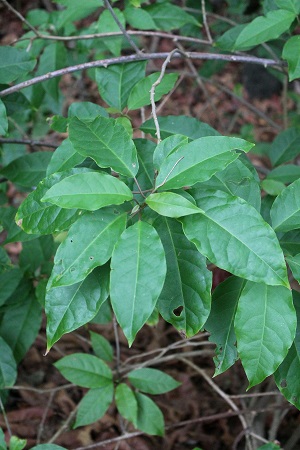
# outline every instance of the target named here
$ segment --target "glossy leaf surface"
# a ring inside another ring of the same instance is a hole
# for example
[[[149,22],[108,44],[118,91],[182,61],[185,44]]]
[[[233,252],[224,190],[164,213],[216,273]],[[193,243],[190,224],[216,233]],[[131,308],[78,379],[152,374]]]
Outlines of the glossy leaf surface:
[[[138,165],[136,149],[132,140],[123,126],[117,123],[114,119],[99,116],[92,120],[85,120],[75,117],[70,121],[69,128],[69,137],[76,151],[82,155],[93,159],[100,167],[107,168],[111,168],[115,171],[123,175],[131,177],[135,176],[138,170]]]
[[[298,179],[283,190],[280,195],[276,198],[273,204],[270,212],[272,221],[273,228],[277,231],[287,232],[288,231],[300,228],[300,179]]]
[[[0,386],[2,390],[4,387],[13,386],[16,380],[17,376],[17,366],[11,349],[4,339],[0,336],[0,355],[1,353],[0,360]]]
[[[111,208],[105,208],[105,209],[85,214],[78,219],[71,227],[66,238],[59,247],[55,255],[53,272],[49,281],[49,287],[53,287],[69,285],[76,283],[82,280],[96,267],[104,264],[110,259],[115,244],[121,234],[125,230],[127,215]]]
[[[283,286],[270,286],[260,283],[247,282],[241,294],[237,310],[235,321],[235,331],[237,338],[237,346],[240,357],[251,387],[261,382],[275,371],[286,356],[295,336],[296,326],[296,315],[293,303],[291,291]]]
[[[184,231],[189,240],[194,243],[200,252],[208,258],[211,262],[233,274],[254,281],[268,284],[289,286],[284,258],[275,233],[254,208],[243,200],[220,191],[200,190],[191,191],[199,207],[204,210],[204,214],[188,216],[181,219]]]
[[[81,353],[76,353],[64,357],[55,363],[55,366],[68,381],[82,387],[91,388],[99,388],[109,385],[112,379],[112,373],[109,367],[100,359],[92,355]]]
[[[203,211],[184,197],[178,194],[170,192],[164,192],[162,193],[155,193],[148,196],[146,200],[146,204],[152,209],[158,213],[163,216],[169,217],[176,218],[192,214],[197,214]]]
[[[150,93],[151,87],[158,79],[161,73],[157,72],[150,75],[139,81],[133,88],[130,93],[128,101],[128,108],[131,110],[137,109],[151,104]],[[178,74],[173,73],[165,75],[160,83],[156,86],[155,90],[154,101],[159,101],[163,95],[167,94],[174,86],[178,78]]]
[[[160,168],[158,176],[156,180],[156,188],[161,187],[164,189],[173,189],[180,188],[184,186],[191,186],[198,182],[202,182],[207,180],[217,172],[223,169],[240,156],[233,150],[238,149],[245,151],[249,151],[254,145],[242,139],[222,136],[218,137],[207,136],[196,140],[188,144],[181,147],[166,158]]]
[[[116,406],[120,414],[127,420],[133,423],[136,428],[137,426],[137,418],[138,406],[137,401],[135,395],[128,385],[124,383],[120,383],[117,387],[115,393]]]
[[[114,386],[112,381],[108,381],[107,383],[102,386],[98,388],[90,389],[85,395],[79,404],[75,423],[73,427],[75,428],[93,423],[102,418],[111,403],[113,399]]]
[[[277,386],[280,391],[289,402],[296,406],[296,408],[300,409],[300,393],[299,382],[298,382],[300,374],[300,296],[299,292],[293,291],[293,299],[297,317],[297,327],[295,339],[287,355],[277,370],[274,375]]]
[[[147,396],[138,392],[135,393],[138,406],[137,424],[137,428],[143,431],[148,434],[153,435],[164,436],[164,419],[161,411],[155,403]]]
[[[214,376],[218,375],[224,372],[234,364],[238,358],[236,343],[236,337],[234,329],[234,320],[239,299],[242,291],[245,284],[245,280],[235,277],[230,277],[216,287],[213,293],[212,299],[211,312],[207,321],[205,324],[205,329],[210,332],[209,340],[215,343],[216,347],[214,360],[215,364],[215,371]]]
[[[145,323],[152,313],[164,283],[166,272],[166,264],[164,250],[158,234],[150,224],[139,221],[123,232],[113,251],[111,266],[110,293],[112,305],[114,311],[117,319],[130,345],[132,344],[137,333]]]
[[[140,368],[132,371],[128,373],[128,378],[130,382],[134,387],[143,392],[150,394],[162,394],[170,391],[178,387],[181,383],[177,382],[175,379],[161,371],[156,369],[150,368]]]
[[[173,220],[161,217],[153,223],[162,241],[165,250],[167,265],[167,270],[166,279],[157,306],[160,313],[165,320],[169,322],[181,332],[190,337],[197,333],[204,324],[209,314],[211,297],[210,294],[212,279],[211,272],[207,270],[205,258],[200,254],[195,247],[185,236],[179,223]]]
[[[17,223],[26,233],[35,234],[49,234],[58,231],[62,231],[66,229],[78,218],[79,214],[78,209],[73,209],[69,210],[63,209],[58,206],[51,203],[40,201],[50,188],[66,177],[76,173],[85,173],[83,172],[89,169],[72,169],[74,170],[59,173],[55,173],[41,181],[35,190],[24,200],[19,208],[15,219]]]
[[[42,199],[43,202],[49,202],[61,207],[69,209],[78,208],[93,211],[113,204],[118,205],[123,203],[132,199],[132,194],[128,187],[120,180],[104,172],[87,172],[89,173],[76,174],[66,178],[56,184],[48,190]]]

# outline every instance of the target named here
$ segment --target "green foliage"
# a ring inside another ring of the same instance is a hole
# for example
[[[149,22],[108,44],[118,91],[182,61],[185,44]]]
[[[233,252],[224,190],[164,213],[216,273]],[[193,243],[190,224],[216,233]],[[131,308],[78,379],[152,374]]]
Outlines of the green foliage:
[[[223,373],[240,358],[251,388],[273,374],[278,387],[286,399],[299,409],[300,344],[299,339],[300,295],[290,289],[287,267],[296,281],[300,282],[300,171],[297,162],[300,141],[299,118],[280,131],[266,152],[271,169],[262,181],[247,154],[255,144],[238,136],[223,136],[211,126],[192,117],[171,115],[156,118],[157,107],[150,103],[167,100],[176,86],[179,75],[175,65],[166,74],[164,68],[154,74],[146,52],[131,53],[132,41],[122,34],[115,19],[99,0],[56,0],[61,9],[50,12],[30,11],[28,17],[44,37],[36,38],[31,29],[17,45],[0,47],[0,129],[1,161],[0,226],[6,233],[4,243],[23,242],[18,264],[12,263],[4,246],[0,253],[0,389],[14,386],[18,365],[39,333],[43,306],[47,319],[47,352],[64,335],[92,322],[109,322],[112,312],[131,347],[143,325],[157,322],[159,315],[186,337],[192,337],[201,330],[209,330],[211,342],[215,343],[215,375]],[[93,353],[67,355],[54,364],[67,380],[88,390],[79,403],[74,428],[100,420],[114,401],[120,415],[141,431],[153,435],[164,436],[164,416],[150,395],[161,395],[181,385],[169,375],[155,368],[141,367],[120,373],[111,367],[115,360],[112,345],[102,336],[89,329]],[[214,33],[215,51],[251,51],[247,56],[253,62],[252,52],[265,58],[268,48],[286,68],[290,81],[300,77],[299,37],[294,34],[300,10],[300,0],[263,2],[263,13],[251,19],[243,14],[241,24],[235,27],[224,24]],[[133,0],[112,10],[122,27],[163,32],[175,31],[190,42],[199,34],[199,14],[184,10],[171,1],[146,2]],[[99,91],[102,106],[86,101],[72,103],[67,110],[59,76],[42,75],[65,67],[96,60],[104,60],[102,68],[92,63],[87,74]],[[38,140],[50,131],[47,142],[54,132],[60,136],[56,150],[27,152],[25,136]],[[212,291],[211,264],[233,275]],[[6,182],[12,183],[23,200],[16,211],[6,195]],[[89,29],[78,31],[73,22],[91,16]],[[246,6],[227,1],[230,13],[242,14]],[[54,450],[63,448],[53,444],[39,444],[35,450]],[[25,443],[13,437],[9,449],[22,449]],[[73,41],[70,45],[54,38],[58,34]],[[146,111],[152,112],[152,118],[139,120],[138,109],[143,119]],[[117,33],[99,40],[96,33]],[[31,78],[42,76],[39,83],[28,85]],[[131,34],[136,45],[142,49],[140,38]],[[75,39],[80,33],[92,35],[87,39]],[[13,83],[16,90],[8,95],[6,89]],[[7,448],[0,433],[0,448]],[[191,56],[177,51],[176,58]],[[260,448],[279,448],[270,443]],[[261,190],[268,194],[261,203]],[[232,62],[241,57],[235,52]]]

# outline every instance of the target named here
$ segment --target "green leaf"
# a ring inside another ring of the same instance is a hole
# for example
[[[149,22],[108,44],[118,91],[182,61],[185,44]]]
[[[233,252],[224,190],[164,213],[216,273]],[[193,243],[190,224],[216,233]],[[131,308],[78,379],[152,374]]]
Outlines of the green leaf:
[[[166,273],[166,264],[164,250],[162,244],[156,231],[150,224],[139,221],[123,232],[114,249],[111,262],[111,269],[110,292],[112,306],[118,321],[130,345],[132,344],[137,333],[147,321],[153,311],[160,293],[162,289]]]
[[[9,46],[2,46],[0,49],[0,84],[8,84],[14,81],[21,76],[25,75],[32,70],[33,70],[36,64],[36,60],[32,58],[26,50],[20,50],[16,48]]]
[[[55,185],[63,179],[75,173],[83,173],[89,169],[75,169],[51,175],[40,182],[37,187],[22,203],[19,208],[15,219],[18,225],[22,227],[26,233],[37,234],[50,234],[56,231],[62,231],[66,229],[78,218],[79,214],[78,209],[63,209],[50,203],[41,202],[41,198],[46,194],[51,187]]]
[[[0,336],[0,388],[3,389],[3,388],[13,386],[16,380],[17,376],[17,365],[15,360],[11,349],[4,339]]]
[[[140,62],[136,62],[117,65],[111,65],[106,68],[100,68],[96,69],[96,80],[100,94],[103,99],[108,105],[117,108],[120,112],[124,109],[127,103],[130,92],[135,84],[139,81],[144,78],[145,74],[146,61],[142,61]]]
[[[39,67],[36,75],[42,75],[46,73],[61,69],[65,66],[65,62],[67,57],[67,53],[65,45],[61,42],[56,42],[50,44],[45,47],[40,57],[39,62]],[[46,93],[50,95],[55,101],[58,101],[61,94],[59,88],[59,84],[61,77],[56,77],[44,81],[42,86]]]
[[[283,47],[282,56],[283,59],[287,60],[288,64],[289,82],[300,77],[300,36],[294,36],[289,38]]]
[[[285,10],[277,10],[268,12],[265,17],[263,15],[256,18],[243,29],[237,38],[235,43],[234,50],[243,50],[248,49],[270,40],[276,39],[283,33],[289,29],[296,16],[295,13]]]
[[[174,218],[178,218],[184,216],[192,214],[196,214],[202,212],[204,212],[184,197],[178,194],[170,192],[165,192],[161,193],[155,193],[148,196],[145,203],[152,209],[161,215]]]
[[[268,173],[266,179],[268,179],[281,182],[286,184],[295,181],[300,178],[300,166],[295,165],[291,164],[287,164],[277,167]]]
[[[54,365],[68,381],[82,387],[91,388],[98,388],[105,387],[111,383],[112,379],[112,373],[109,367],[101,360],[95,356],[81,353],[78,353],[66,356],[59,360]]]
[[[285,188],[285,186],[282,182],[270,179],[264,179],[261,183],[261,187],[266,193],[270,195],[275,196],[279,195]]]
[[[298,382],[300,374],[300,294],[293,290],[293,298],[297,316],[297,327],[295,339],[287,355],[277,370],[274,375],[277,386],[280,391],[288,401],[294,405],[299,409],[300,407],[300,395],[299,382]]]
[[[78,208],[93,211],[113,204],[118,205],[123,203],[132,199],[132,194],[129,188],[120,180],[104,172],[89,172],[85,173],[72,175],[59,182],[49,189],[41,200],[43,202],[49,202],[61,207],[69,209]]]
[[[223,191],[235,196],[242,198],[260,212],[261,206],[261,198],[260,181],[256,171],[250,163],[244,154],[241,154],[239,158],[234,161],[222,171],[215,174],[208,180],[201,184],[201,188],[205,188],[219,190]]]
[[[135,139],[134,141],[137,149],[139,168],[139,170],[136,176],[136,180],[140,188],[144,190],[152,189],[154,184],[155,172],[153,164],[152,157],[155,146],[154,142],[147,139]],[[139,194],[135,194],[135,199],[143,204],[144,198]],[[134,184],[133,191],[139,191],[136,181]]]
[[[187,24],[192,24],[196,25],[200,27],[199,22],[191,15],[186,12],[181,8],[170,3],[159,3],[144,8],[149,13],[156,25],[159,30],[169,31],[174,29],[178,29]]]
[[[235,277],[230,277],[216,287],[213,294],[212,299],[211,312],[207,321],[205,324],[205,328],[210,334],[209,340],[216,344],[215,357],[214,356],[215,368],[214,377],[224,372],[234,364],[238,358],[236,346],[236,337],[234,329],[234,320],[239,299],[243,288],[245,284],[245,280]]]
[[[280,8],[285,9],[292,12],[296,15],[300,13],[300,1],[298,0],[275,0],[276,5]]]
[[[48,165],[46,173],[48,176],[56,172],[61,172],[66,170],[71,169],[77,165],[81,164],[85,159],[85,157],[76,152],[70,140],[69,139],[65,139],[52,155],[51,159]]]
[[[88,0],[84,3],[80,0],[54,0],[55,2],[61,4],[67,8],[59,11],[58,18],[56,25],[57,29],[59,29],[66,25],[84,18],[91,14],[103,4],[102,0]]]
[[[103,265],[110,259],[115,244],[126,227],[126,223],[127,215],[112,208],[107,208],[94,212],[85,214],[76,221],[69,230],[67,238],[60,245],[55,256],[53,272],[49,281],[49,287],[54,287],[74,284],[84,279],[95,267]]]
[[[158,169],[169,154],[173,153],[175,151],[180,147],[188,143],[188,138],[179,134],[175,134],[168,137],[163,140],[157,145],[153,154],[153,162],[156,169],[158,170]]]
[[[140,30],[154,30],[158,29],[158,28],[155,23],[150,14],[146,10],[139,7],[140,6],[136,7],[130,5],[129,5],[125,7],[124,14],[127,21],[131,27],[136,28]]]
[[[101,335],[92,331],[89,331],[93,350],[96,356],[103,360],[108,362],[112,362],[113,360],[113,349],[108,340],[106,339]]]
[[[45,310],[47,317],[47,352],[64,334],[72,331],[92,320],[107,297],[107,291],[106,286],[108,275],[107,268],[101,268],[94,271],[84,280],[70,286],[64,286],[49,289],[46,293],[45,304]]]
[[[0,427],[0,450],[7,450],[7,447],[4,433],[2,429]]]
[[[164,420],[163,415],[161,411],[157,406],[149,397],[137,392],[135,394],[138,406],[137,427],[140,430],[150,435],[164,436]]]
[[[128,102],[128,106],[129,110],[139,109],[140,108],[151,104],[150,93],[151,88],[153,84],[157,81],[160,75],[160,72],[156,72],[144,78],[137,83],[132,89],[129,96]],[[178,73],[171,73],[164,76],[161,82],[156,86],[155,90],[155,94],[154,98],[155,102],[159,101],[163,96],[172,90],[178,78]]]
[[[68,118],[77,117],[81,119],[93,119],[98,116],[100,116],[108,118],[109,116],[107,112],[104,108],[97,104],[90,102],[73,102],[70,106],[68,112]]]
[[[238,37],[248,24],[240,24],[242,25],[237,25],[230,28],[216,40],[216,46],[223,50],[230,52],[233,52],[235,47],[236,42]]]
[[[2,306],[6,301],[13,293],[17,287],[23,276],[23,272],[18,267],[8,268],[10,269],[3,271],[0,275],[0,306]]]
[[[110,11],[104,10],[101,14],[98,21],[97,27],[99,33],[118,32],[120,31],[119,25],[117,24]],[[121,51],[122,46],[123,36],[118,37],[106,37],[104,41],[105,47],[115,56],[119,56]],[[125,19],[123,13],[117,8],[113,8],[114,13],[117,18],[124,28],[126,28]]]
[[[291,346],[295,335],[296,327],[296,316],[290,289],[280,286],[270,286],[260,283],[247,282],[241,294],[237,310],[235,321],[235,331],[237,338],[237,346],[239,354],[249,382],[249,388],[261,382],[276,370],[287,354],[288,350]]]
[[[207,180],[217,172],[223,169],[236,159],[238,158],[239,154],[233,150],[238,149],[245,151],[249,151],[254,145],[242,139],[223,136],[207,136],[196,140],[181,147],[167,157],[162,164],[158,175],[156,179],[156,190],[160,187],[164,189],[174,189],[192,185],[198,182],[202,182]]]
[[[34,152],[36,153],[27,154],[18,158],[14,160],[5,167],[0,170],[0,174],[8,179],[13,182],[26,187],[31,187],[35,186],[45,177],[46,173],[46,168],[52,156],[52,152]]]
[[[182,220],[184,232],[190,241],[194,243],[199,251],[203,254],[214,264],[237,276],[258,282],[263,282],[267,284],[289,286],[284,258],[275,233],[254,208],[243,200],[220,191],[191,190],[198,207],[204,210],[204,214],[186,216]]]
[[[206,266],[206,260],[197,250],[193,244],[186,238],[179,223],[173,220],[160,217],[153,223],[162,241],[165,250],[167,265],[167,271],[165,283],[157,304],[160,313],[166,321],[170,322],[177,329],[182,333],[189,337],[195,335],[203,326],[208,316],[210,311],[212,275]]]
[[[300,144],[300,129],[295,127],[291,127],[284,131],[279,134],[274,140],[272,144],[269,152],[269,156],[273,166],[277,166],[286,162],[290,161],[296,157],[300,152],[299,148]]]
[[[273,228],[278,231],[286,232],[295,229],[300,228],[300,197],[299,199],[300,191],[300,179],[298,179],[283,190],[280,195],[276,198],[273,204],[270,212],[272,221]]]
[[[265,444],[257,448],[259,449],[256,450],[281,450],[281,447],[279,445],[272,443],[268,443],[266,444]]]
[[[294,278],[300,283],[300,254],[298,254],[294,256],[288,256],[287,255],[286,260],[292,272]]]
[[[41,307],[37,301],[31,283],[24,281],[19,284],[17,289],[7,302],[7,306],[1,320],[0,329],[0,334],[10,347],[14,353],[14,357],[17,363],[21,361],[30,347],[33,343],[39,331],[42,318],[42,314]]]
[[[33,240],[24,242],[22,245],[22,250],[19,256],[19,265],[24,271],[28,270],[33,274],[38,268],[42,274],[43,272],[43,264],[47,263],[52,257],[55,252],[55,248],[53,238],[52,236],[42,236]]]
[[[16,436],[12,436],[10,437],[9,446],[9,450],[23,450],[25,447],[27,443],[27,440],[25,439],[21,439]]]
[[[75,423],[73,428],[90,424],[102,418],[105,413],[110,405],[113,399],[114,387],[113,383],[110,381],[101,387],[89,390],[87,394],[83,398],[79,404]]]
[[[162,394],[170,391],[178,387],[182,384],[178,382],[172,377],[159,370],[151,368],[142,368],[131,371],[127,374],[128,378],[131,384],[137,389],[143,392],[155,395],[156,394]]]
[[[2,100],[0,98],[0,135],[4,135],[5,136],[8,130],[8,121],[7,117],[6,108]]]
[[[136,149],[132,140],[123,126],[119,124],[113,119],[109,119],[99,116],[93,120],[83,120],[76,117],[72,118],[69,125],[69,137],[76,151],[86,157],[91,157],[101,167],[105,168],[110,167],[115,171],[123,175],[131,177],[135,176],[138,170],[138,165]]]
[[[291,231],[286,233],[282,236],[281,236],[279,240],[281,246],[285,253],[292,255],[296,255],[296,254],[300,253],[300,230],[293,230]]]
[[[137,418],[138,406],[137,401],[135,395],[128,385],[124,383],[120,383],[117,387],[115,393],[115,399],[117,408],[119,413],[127,420],[133,423],[133,424],[137,429]]]
[[[170,115],[166,117],[158,117],[158,121],[160,128],[161,138],[164,139],[171,135],[178,134],[184,135],[192,140],[207,136],[220,136],[220,133],[207,124],[200,121],[194,118],[185,116],[174,116]],[[155,124],[153,118],[143,123],[140,127],[141,130],[146,133],[150,133],[154,137],[156,137],[156,129]]]

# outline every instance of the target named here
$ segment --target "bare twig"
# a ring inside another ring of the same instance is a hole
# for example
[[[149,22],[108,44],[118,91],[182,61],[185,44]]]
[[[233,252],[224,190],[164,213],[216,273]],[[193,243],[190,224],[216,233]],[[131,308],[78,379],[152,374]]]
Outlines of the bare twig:
[[[158,53],[137,54],[93,61],[72,66],[47,73],[43,75],[32,78],[4,90],[0,92],[0,97],[3,97],[12,93],[17,92],[25,88],[44,81],[67,74],[91,68],[102,67],[108,67],[109,65],[126,63],[138,61],[162,59],[168,58],[170,52],[156,52]],[[252,55],[246,56],[207,53],[191,52],[185,52],[184,55],[179,51],[173,53],[172,58],[180,59],[185,57],[196,60],[221,60],[240,63],[241,62],[245,62],[267,66],[278,66],[278,62],[272,59],[258,58]],[[286,65],[285,61],[281,61],[282,66]]]
[[[53,401],[54,396],[54,392],[52,391],[49,396],[49,398],[40,423],[38,430],[36,444],[39,444],[41,440],[41,438],[43,434],[45,423],[45,422],[47,418],[48,412]]]
[[[107,9],[108,9],[117,25],[124,36],[136,53],[140,55],[141,51],[137,46],[128,33],[118,18],[113,9],[109,1],[110,0],[104,0],[105,5]]]
[[[58,144],[53,144],[49,142],[38,141],[34,140],[26,139],[22,139],[4,138],[0,138],[0,145],[1,143],[5,144],[8,143],[24,145],[36,146],[54,148],[56,148],[60,145]]]
[[[10,437],[12,436],[12,432],[10,426],[6,413],[1,397],[0,395],[0,409],[1,409],[5,424],[6,427],[9,435]]]
[[[178,358],[183,361],[186,365],[188,365],[194,369],[197,373],[199,373],[212,388],[215,392],[217,392],[220,397],[224,399],[227,404],[235,411],[238,413],[240,411],[236,404],[232,401],[230,397],[208,376],[206,372],[191,361],[185,358],[185,357]],[[248,433],[248,425],[245,418],[243,414],[238,414],[238,416],[242,425],[246,437],[247,439]],[[252,450],[252,446],[249,440],[248,441],[248,448]]]
[[[48,444],[55,442],[56,439],[66,430],[67,430],[77,411],[79,405],[77,405],[74,409],[69,415],[67,419],[47,443],[50,443]]]
[[[38,37],[42,37],[41,36],[38,30],[28,22],[26,18],[21,14],[6,0],[1,0],[4,5],[24,23],[28,26],[28,28],[32,30],[34,34]]]
[[[203,23],[206,33],[208,40],[212,45],[213,41],[210,31],[209,26],[207,21],[207,17],[205,5],[205,0],[201,0],[201,6],[203,19]]]
[[[166,431],[177,428],[198,423],[202,423],[214,421],[235,417],[241,414],[246,414],[252,411],[249,410],[241,410],[237,411],[228,411],[223,413],[219,413],[212,415],[197,418],[176,423],[166,427]],[[137,432],[128,433],[120,436],[103,441],[95,443],[82,447],[78,447],[74,450],[88,450],[92,449],[101,448],[110,444],[119,442],[124,440],[128,440],[138,436],[146,434],[138,430]],[[263,412],[272,411],[272,408],[265,408],[257,411],[259,413]]]
[[[15,385],[11,387],[6,387],[3,389],[12,390],[21,390],[35,392],[35,393],[43,395],[47,393],[54,393],[61,390],[68,389],[75,387],[76,385],[75,385],[71,383],[63,385],[53,388],[49,388],[41,389],[28,386],[16,385]]]
[[[150,91],[150,98],[152,109],[152,114],[154,122],[156,129],[156,133],[158,144],[161,140],[160,131],[160,129],[157,117],[155,101],[155,94],[156,88],[161,82],[165,74],[166,68],[168,64],[171,60],[174,54],[178,52],[178,50],[176,49],[169,53],[162,66],[160,74],[158,78],[152,85]]]

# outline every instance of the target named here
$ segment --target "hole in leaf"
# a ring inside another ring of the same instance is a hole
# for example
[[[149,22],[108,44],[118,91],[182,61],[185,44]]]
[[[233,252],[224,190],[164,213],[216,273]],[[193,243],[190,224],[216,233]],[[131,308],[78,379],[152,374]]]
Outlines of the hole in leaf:
[[[75,267],[71,267],[70,270],[70,272],[73,272],[77,269]]]
[[[73,243],[73,239],[70,239],[70,242]]]
[[[183,306],[180,306],[176,308],[173,310],[174,315],[178,317],[180,316],[183,310]]]
[[[92,260],[95,258],[92,256],[90,256],[89,259]]]
[[[281,380],[280,385],[282,388],[286,388],[287,387],[287,383],[286,379],[282,379],[284,380]]]

